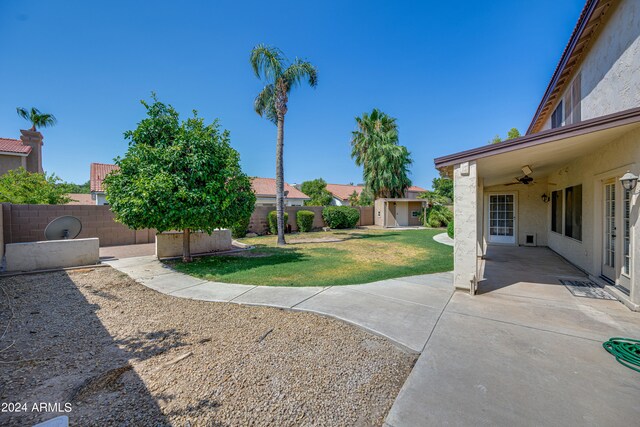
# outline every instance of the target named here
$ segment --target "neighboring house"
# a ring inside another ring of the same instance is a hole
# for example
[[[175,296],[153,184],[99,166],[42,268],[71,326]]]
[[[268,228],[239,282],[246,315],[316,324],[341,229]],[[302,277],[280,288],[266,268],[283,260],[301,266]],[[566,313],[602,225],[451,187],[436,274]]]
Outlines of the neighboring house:
[[[420,216],[427,207],[427,202],[422,200],[418,199],[419,195],[427,190],[417,186],[411,186],[406,190],[404,198],[380,198],[375,200],[374,205],[374,223],[379,226],[386,227],[397,227],[418,226],[422,225],[420,221]]]
[[[71,198],[71,201],[66,204],[68,205],[95,205],[96,203],[91,194],[79,193],[70,193],[66,195]]]
[[[364,185],[327,184],[326,188],[332,195],[332,200],[331,204],[337,206],[350,206],[349,198],[355,190],[359,197],[364,189]],[[418,195],[426,191],[425,189],[417,186],[410,186],[405,193],[405,199],[417,199]]]
[[[256,206],[276,206],[276,183],[274,178],[256,178],[251,179],[252,188],[256,195]],[[310,199],[309,197],[294,187],[284,182],[285,200],[285,206],[303,206],[305,201]]]
[[[355,191],[359,197],[365,187],[362,185],[354,185],[332,184],[327,184],[326,189],[331,193],[332,197],[331,205],[338,206],[350,206],[349,198]]]
[[[392,198],[394,199],[381,198],[374,201],[374,221],[375,225],[385,227],[396,227],[419,226],[423,224],[420,221],[420,216],[427,206],[427,200],[421,201],[414,198]]]
[[[103,185],[103,181],[107,174],[114,170],[119,169],[118,165],[97,163],[91,163],[90,168],[90,190],[92,199],[96,205],[108,205],[105,192]]]
[[[21,134],[20,139],[16,139],[0,138],[0,175],[8,171],[22,167],[29,172],[39,173],[43,173],[42,160],[42,155],[43,135],[38,131],[24,130],[20,130]]]
[[[601,1],[588,0],[534,116],[525,136],[495,144],[487,145],[435,159],[436,167],[454,178],[454,216],[455,220],[454,281],[457,288],[475,292],[479,280],[483,279],[483,258],[493,245],[509,245],[546,246],[590,275],[592,280],[607,284],[607,289],[632,309],[640,309],[640,187],[632,180],[620,180],[628,171],[635,176],[640,175],[640,2],[636,0]]]

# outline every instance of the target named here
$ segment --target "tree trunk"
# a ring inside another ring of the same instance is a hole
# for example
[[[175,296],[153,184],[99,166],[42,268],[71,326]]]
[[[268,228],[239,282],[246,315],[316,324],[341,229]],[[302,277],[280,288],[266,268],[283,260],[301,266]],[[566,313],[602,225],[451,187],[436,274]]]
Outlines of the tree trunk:
[[[277,241],[277,245],[285,245],[286,243],[284,233],[285,235],[284,208],[284,179],[283,160],[284,126],[284,114],[278,114],[277,131],[276,164],[276,200],[277,222],[277,232],[278,236]]]
[[[190,229],[186,227],[183,231],[183,262],[187,263],[192,261],[192,259],[190,247]]]

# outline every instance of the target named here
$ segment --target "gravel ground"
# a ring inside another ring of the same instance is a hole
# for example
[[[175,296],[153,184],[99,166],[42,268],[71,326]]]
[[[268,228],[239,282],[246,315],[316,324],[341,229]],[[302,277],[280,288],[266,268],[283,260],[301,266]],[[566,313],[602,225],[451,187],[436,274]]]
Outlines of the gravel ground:
[[[290,312],[278,309],[186,300],[167,296],[146,288],[110,267],[74,271],[0,278],[0,402],[7,403],[27,403],[27,412],[0,412],[0,425],[29,425],[54,417],[54,413],[35,411],[32,403],[71,404],[71,425],[191,426],[282,425],[381,425],[417,357],[404,352],[385,340],[345,323],[308,313]]]

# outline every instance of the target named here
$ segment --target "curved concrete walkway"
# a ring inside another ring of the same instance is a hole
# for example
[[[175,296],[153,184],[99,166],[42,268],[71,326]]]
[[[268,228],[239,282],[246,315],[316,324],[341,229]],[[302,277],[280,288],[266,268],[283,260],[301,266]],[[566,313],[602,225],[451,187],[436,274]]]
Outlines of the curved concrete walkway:
[[[453,247],[454,245],[454,241],[453,239],[449,237],[447,233],[443,233],[432,236],[434,240],[439,243]]]
[[[279,287],[233,284],[207,281],[177,272],[161,263],[153,255],[109,261],[105,262],[142,284],[167,295],[198,300],[269,306],[317,313],[337,318],[358,326],[389,339],[410,351],[420,353],[423,349],[431,332],[453,292],[452,273],[442,273],[405,277],[358,285],[319,287]]]

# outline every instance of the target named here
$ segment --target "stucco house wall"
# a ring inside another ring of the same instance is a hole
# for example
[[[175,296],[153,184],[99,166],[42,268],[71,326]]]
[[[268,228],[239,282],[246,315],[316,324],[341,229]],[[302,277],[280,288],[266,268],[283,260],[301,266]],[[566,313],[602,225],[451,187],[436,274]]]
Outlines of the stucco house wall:
[[[600,249],[602,236],[602,206],[601,193],[603,184],[602,180],[613,176],[617,179],[628,170],[640,175],[640,130],[635,130],[625,134],[601,149],[578,158],[549,176],[549,181],[556,184],[553,189],[561,190],[574,185],[582,184],[583,215],[582,226],[582,242],[548,230],[548,246],[579,267],[594,275],[600,275],[601,257]],[[635,230],[640,229],[640,223],[637,213],[630,218],[635,222]],[[636,232],[634,248],[640,248],[640,233]],[[637,188],[631,206],[637,206],[638,192]],[[547,221],[550,222],[551,210],[550,206],[547,213]],[[634,264],[640,269],[640,261]],[[618,191],[617,196],[621,196],[622,192]]]
[[[483,196],[481,197],[482,217],[486,219],[488,212],[488,196],[495,193],[504,194],[513,193],[516,197],[517,202],[516,213],[517,245],[524,245],[526,241],[526,234],[536,234],[537,246],[548,246],[547,234],[548,230],[548,216],[544,214],[547,208],[545,203],[542,199],[543,194],[550,194],[549,188],[546,179],[535,179],[534,184],[526,185],[498,185],[483,188]],[[488,236],[488,221],[482,220],[482,229],[484,236]],[[486,251],[486,244],[483,239],[483,245]]]
[[[584,57],[581,64],[571,77],[571,82],[579,73],[581,77],[581,120],[585,120],[637,107],[640,103],[640,34],[640,2],[636,0],[623,0],[612,10],[607,22]],[[551,116],[549,116],[543,126],[542,130],[551,128]],[[564,98],[571,85],[558,100],[551,110],[555,110],[560,100]]]
[[[24,167],[26,170],[26,156],[8,155],[0,155],[0,175],[4,174],[10,170],[18,169],[20,167]]]

